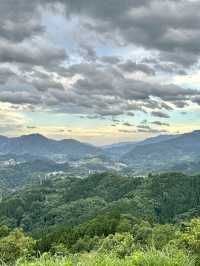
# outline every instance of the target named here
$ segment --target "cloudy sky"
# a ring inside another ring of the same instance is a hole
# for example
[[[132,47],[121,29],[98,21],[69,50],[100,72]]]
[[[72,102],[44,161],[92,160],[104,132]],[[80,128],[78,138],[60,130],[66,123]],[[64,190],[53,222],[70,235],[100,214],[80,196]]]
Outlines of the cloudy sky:
[[[200,129],[200,24],[200,0],[78,0],[0,0],[0,134],[11,136],[33,133],[37,132],[53,138],[74,138],[99,145],[121,141],[142,139],[149,136],[160,134],[184,132]]]

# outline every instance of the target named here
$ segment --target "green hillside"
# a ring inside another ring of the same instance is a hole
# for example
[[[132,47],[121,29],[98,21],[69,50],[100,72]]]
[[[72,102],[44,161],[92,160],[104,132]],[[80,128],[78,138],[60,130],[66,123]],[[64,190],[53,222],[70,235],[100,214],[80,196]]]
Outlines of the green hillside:
[[[28,184],[10,195],[5,196],[0,204],[0,252],[1,258],[5,263],[16,262],[20,265],[119,265],[173,265],[196,265],[199,253],[200,218],[198,219],[200,212],[200,175],[190,176],[178,173],[168,173],[143,177],[122,176],[109,173],[91,175],[85,179],[81,179],[59,176]],[[12,249],[12,256],[9,250]]]

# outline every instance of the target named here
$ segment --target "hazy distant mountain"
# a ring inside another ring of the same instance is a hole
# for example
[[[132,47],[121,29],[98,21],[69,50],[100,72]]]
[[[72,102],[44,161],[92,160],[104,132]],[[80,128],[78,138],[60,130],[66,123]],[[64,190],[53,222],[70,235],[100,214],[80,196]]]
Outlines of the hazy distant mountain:
[[[148,138],[142,141],[124,142],[108,145],[102,147],[103,151],[103,153],[111,156],[117,158],[119,158],[127,153],[133,149],[137,146],[149,144],[153,144],[168,140],[175,138],[178,135],[159,135],[159,136]]]
[[[0,155],[13,154],[22,157],[19,161],[23,161],[23,157],[26,161],[31,161],[32,158],[26,160],[26,157],[30,155],[35,159],[42,159],[47,158],[55,160],[64,161],[70,159],[78,160],[84,158],[88,158],[89,164],[97,165],[97,159],[91,160],[89,158],[96,158],[99,156],[104,156],[103,167],[111,165],[111,160],[121,162],[137,173],[146,173],[152,171],[173,170],[177,170],[181,171],[181,168],[191,172],[199,169],[198,163],[200,160],[200,131],[195,131],[191,133],[174,135],[161,135],[137,142],[128,142],[115,144],[98,148],[89,144],[82,143],[76,140],[70,139],[66,139],[58,141],[50,139],[38,134],[35,134],[12,138],[7,138],[0,135]]]
[[[118,159],[124,154],[131,150],[137,143],[138,142],[121,142],[123,143],[119,143],[103,146],[102,149],[102,154],[107,155],[105,156],[110,156],[110,157]]]
[[[40,156],[50,157],[53,155],[64,155],[70,158],[78,159],[82,157],[97,153],[99,149],[89,144],[82,143],[76,140],[71,139],[67,139],[59,141],[53,140],[45,137],[39,134],[33,134],[29,135],[25,135],[20,137],[8,138],[0,137],[0,154],[6,154],[10,153],[15,154],[28,154]]]
[[[152,144],[158,143],[169,140],[176,138],[176,137],[180,135],[159,135],[159,136],[148,138],[144,140],[137,143],[137,145],[141,145]]]
[[[193,131],[195,132],[174,136],[166,140],[165,139],[161,141],[157,142],[143,142],[143,145],[136,145],[133,149],[122,156],[122,160],[137,169],[145,169],[150,171],[153,170],[166,169],[166,165],[169,170],[174,165],[183,162],[190,162],[195,161],[199,158],[200,154],[200,131]]]

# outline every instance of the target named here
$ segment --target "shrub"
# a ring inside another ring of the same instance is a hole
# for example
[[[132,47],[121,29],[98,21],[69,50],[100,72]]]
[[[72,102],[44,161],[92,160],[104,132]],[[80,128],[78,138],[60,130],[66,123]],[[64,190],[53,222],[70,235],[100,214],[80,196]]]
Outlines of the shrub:
[[[131,255],[133,253],[135,245],[134,244],[134,240],[132,235],[128,233],[121,234],[117,233],[114,235],[110,235],[103,240],[101,246],[99,250],[100,252],[111,253],[115,254],[118,257],[123,258],[123,257]]]
[[[19,258],[22,257],[27,257],[32,255],[34,250],[35,242],[31,237],[25,236],[22,230],[21,229],[17,229],[13,231],[9,234],[9,235],[0,239],[0,257],[2,262],[9,263],[13,262]]]
[[[193,258],[188,256],[182,251],[175,250],[171,251],[164,251],[150,250],[146,252],[142,252],[140,251],[135,253],[132,259],[133,266],[195,266],[195,262]]]

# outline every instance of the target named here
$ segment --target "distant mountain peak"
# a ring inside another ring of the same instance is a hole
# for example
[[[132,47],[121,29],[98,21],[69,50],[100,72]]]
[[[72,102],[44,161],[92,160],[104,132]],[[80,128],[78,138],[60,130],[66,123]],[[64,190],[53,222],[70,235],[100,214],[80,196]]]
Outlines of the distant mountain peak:
[[[61,140],[50,139],[38,133],[33,134],[25,135],[19,137],[9,138],[8,139],[0,138],[0,154],[6,154],[10,153],[17,154],[23,154],[38,155],[47,157],[51,158],[55,156],[62,156],[66,158],[73,158],[78,159],[95,153],[99,150],[97,148],[89,144],[83,143],[73,139],[69,139]]]
[[[34,134],[23,135],[19,138],[24,139],[28,139],[43,140],[50,140],[48,138],[38,133],[32,133]]]

